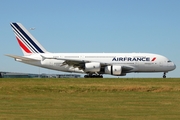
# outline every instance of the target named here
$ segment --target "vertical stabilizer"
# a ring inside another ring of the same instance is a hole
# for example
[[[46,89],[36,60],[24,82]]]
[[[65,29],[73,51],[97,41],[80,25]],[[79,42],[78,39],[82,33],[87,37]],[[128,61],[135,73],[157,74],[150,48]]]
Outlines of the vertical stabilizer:
[[[45,53],[47,52],[43,46],[32,36],[30,32],[28,32],[28,30],[20,23],[12,23],[10,24],[12,28],[18,42],[25,56],[33,54],[41,53]]]

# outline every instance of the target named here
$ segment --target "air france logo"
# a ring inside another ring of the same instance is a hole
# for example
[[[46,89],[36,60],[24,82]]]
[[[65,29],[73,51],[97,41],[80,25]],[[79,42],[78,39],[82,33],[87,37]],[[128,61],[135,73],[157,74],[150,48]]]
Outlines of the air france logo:
[[[156,59],[156,57],[155,57],[151,59],[149,58],[151,57],[115,57],[111,60],[114,61],[155,61]]]

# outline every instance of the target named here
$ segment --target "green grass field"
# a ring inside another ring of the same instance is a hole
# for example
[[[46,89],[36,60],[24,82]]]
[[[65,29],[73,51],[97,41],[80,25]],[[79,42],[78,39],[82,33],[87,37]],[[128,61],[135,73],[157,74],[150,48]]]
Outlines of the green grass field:
[[[9,119],[27,119],[34,120],[38,119],[47,120],[45,119],[52,120],[50,119],[59,120],[105,120],[127,120],[131,119],[136,120],[180,120],[180,79],[176,78],[162,79],[156,79],[140,78],[132,79],[128,78],[118,79],[85,79],[80,79],[0,79],[0,119],[8,120]]]

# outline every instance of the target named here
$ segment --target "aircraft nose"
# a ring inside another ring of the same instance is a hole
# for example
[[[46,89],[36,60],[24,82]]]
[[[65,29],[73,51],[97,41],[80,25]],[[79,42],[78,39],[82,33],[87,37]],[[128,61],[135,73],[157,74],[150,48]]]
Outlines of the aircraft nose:
[[[172,65],[174,71],[175,68],[176,70],[176,66],[173,62],[173,67]]]
[[[172,70],[176,69],[176,65],[172,62],[169,62],[167,65],[169,71],[174,71]]]
[[[172,70],[176,69],[176,65],[172,62],[170,66],[170,70]]]

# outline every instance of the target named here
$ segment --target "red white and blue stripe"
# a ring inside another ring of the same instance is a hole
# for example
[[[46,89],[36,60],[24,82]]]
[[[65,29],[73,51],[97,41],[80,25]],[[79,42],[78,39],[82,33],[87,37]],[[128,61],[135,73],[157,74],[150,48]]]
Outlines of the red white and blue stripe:
[[[34,37],[28,32],[22,24],[18,23],[11,23],[12,28],[16,36],[16,38],[19,44],[25,55],[36,53],[45,53],[46,51]]]

